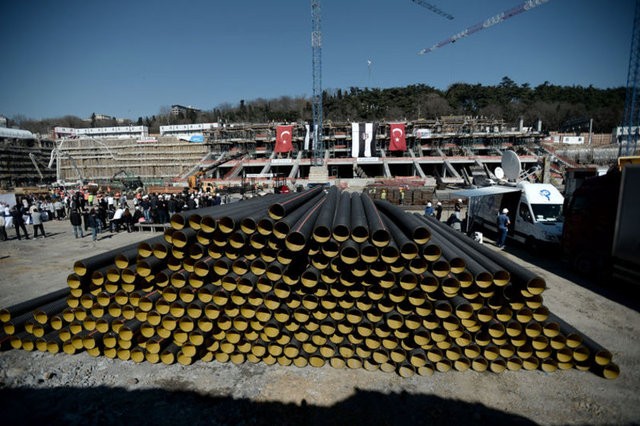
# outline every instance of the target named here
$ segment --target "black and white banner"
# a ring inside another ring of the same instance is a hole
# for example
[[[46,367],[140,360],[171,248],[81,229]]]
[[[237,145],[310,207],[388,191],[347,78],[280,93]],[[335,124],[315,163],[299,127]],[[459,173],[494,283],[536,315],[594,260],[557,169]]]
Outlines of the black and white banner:
[[[304,150],[309,150],[310,140],[310,126],[309,124],[305,124],[306,134],[305,132],[304,146]]]
[[[356,158],[365,157],[371,157],[375,150],[375,138],[377,130],[377,123],[352,123],[352,157]]]
[[[308,150],[316,148],[315,147],[315,143],[313,143],[317,129],[317,125],[313,125],[313,129],[314,129],[313,133],[310,132],[311,126],[310,124],[305,124],[306,134],[305,132],[304,146],[304,150]]]

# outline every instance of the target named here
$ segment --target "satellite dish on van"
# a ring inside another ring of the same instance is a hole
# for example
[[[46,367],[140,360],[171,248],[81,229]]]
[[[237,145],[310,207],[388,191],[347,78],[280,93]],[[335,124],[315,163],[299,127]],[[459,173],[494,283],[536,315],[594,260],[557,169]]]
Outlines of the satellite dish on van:
[[[509,180],[514,180],[514,181],[518,179],[522,170],[521,166],[521,162],[517,154],[514,151],[508,150],[502,154],[501,164],[505,177]]]
[[[504,169],[501,167],[496,167],[494,171],[494,175],[499,179],[501,180],[504,178],[505,172],[504,174]]]

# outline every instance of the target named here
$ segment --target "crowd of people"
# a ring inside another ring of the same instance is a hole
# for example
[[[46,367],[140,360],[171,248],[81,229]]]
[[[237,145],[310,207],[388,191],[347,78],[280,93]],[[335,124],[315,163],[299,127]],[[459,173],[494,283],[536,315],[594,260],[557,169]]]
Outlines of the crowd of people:
[[[102,232],[137,231],[135,224],[140,223],[164,224],[169,222],[172,215],[179,212],[229,203],[228,194],[223,197],[217,192],[182,192],[175,194],[164,194],[139,192],[129,195],[109,192],[93,194],[80,191],[68,192],[62,191],[51,194],[36,196],[31,195],[21,196],[13,207],[0,203],[0,240],[9,239],[9,229],[13,228],[18,240],[31,238],[27,225],[32,225],[32,238],[46,238],[44,223],[50,220],[69,220],[76,238],[84,238],[85,233],[92,235],[92,240],[96,241]],[[459,198],[454,205],[454,210],[446,220],[447,224],[457,230],[461,230],[462,219],[461,212],[464,203]],[[425,207],[424,216],[434,216],[438,221],[442,220],[443,206],[439,200],[435,206],[429,201]]]
[[[183,192],[175,194],[163,194],[138,192],[130,195],[109,192],[93,194],[80,191],[62,191],[44,195],[27,195],[18,197],[16,205],[11,206],[0,202],[0,240],[9,239],[9,230],[13,229],[18,240],[36,238],[46,238],[44,223],[51,220],[69,220],[76,238],[84,238],[85,233],[91,233],[94,242],[102,232],[136,231],[135,223],[150,223],[163,224],[168,223],[173,214],[188,210],[218,205],[229,201],[227,194],[224,199],[219,193],[203,192]],[[27,229],[29,224],[32,228],[32,233]]]

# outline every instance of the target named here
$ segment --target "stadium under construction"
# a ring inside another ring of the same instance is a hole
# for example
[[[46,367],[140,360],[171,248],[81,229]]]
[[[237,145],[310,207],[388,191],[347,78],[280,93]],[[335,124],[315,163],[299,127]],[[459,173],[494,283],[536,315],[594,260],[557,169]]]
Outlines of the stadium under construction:
[[[243,123],[203,126],[193,131],[185,124],[183,133],[152,135],[134,126],[92,129],[94,135],[83,132],[62,132],[58,127],[50,137],[43,138],[25,131],[3,134],[0,161],[3,172],[0,178],[0,184],[4,189],[64,182],[72,186],[78,183],[112,186],[122,181],[115,176],[134,177],[149,187],[166,188],[227,187],[240,186],[249,183],[267,188],[274,187],[274,179],[292,188],[300,185],[317,184],[366,186],[382,181],[392,185],[403,184],[434,188],[482,184],[484,179],[495,179],[494,170],[500,165],[503,151],[514,150],[521,160],[523,173],[548,163],[547,170],[560,172],[554,165],[574,165],[553,151],[563,144],[544,143],[553,140],[540,130],[541,125],[508,127],[503,120],[465,116],[449,116],[436,119],[394,123],[375,123],[356,134],[361,123],[323,123],[323,156],[313,159],[313,141],[309,136],[309,126],[302,123]],[[611,135],[593,135],[597,139],[610,143]]]

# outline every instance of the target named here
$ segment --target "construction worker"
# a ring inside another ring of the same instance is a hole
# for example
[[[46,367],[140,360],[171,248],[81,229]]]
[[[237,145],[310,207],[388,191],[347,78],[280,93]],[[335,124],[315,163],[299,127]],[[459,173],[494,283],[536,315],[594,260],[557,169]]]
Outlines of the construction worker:
[[[441,219],[443,209],[442,204],[439,200],[436,205],[435,212],[435,216],[438,221],[442,220]]]
[[[499,235],[497,245],[502,250],[505,246],[506,238],[508,230],[509,225],[511,224],[510,220],[508,216],[509,210],[506,208],[504,208],[499,216],[498,215],[497,222]]]
[[[424,216],[434,216],[435,212],[431,202],[428,202],[425,208],[424,212]]]

